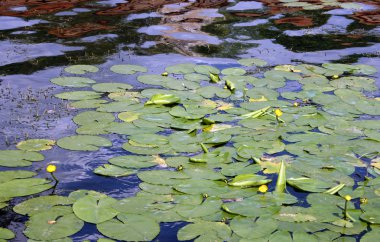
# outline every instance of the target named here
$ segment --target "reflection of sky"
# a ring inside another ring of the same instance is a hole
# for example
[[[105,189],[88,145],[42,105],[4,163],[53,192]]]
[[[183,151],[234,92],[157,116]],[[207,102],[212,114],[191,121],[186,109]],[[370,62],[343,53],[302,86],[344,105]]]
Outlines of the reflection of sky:
[[[31,20],[27,21],[22,19],[22,18],[7,16],[0,16],[0,30],[4,30],[15,29],[17,28],[30,26],[44,22],[46,22],[47,21],[37,20]]]
[[[232,25],[235,27],[246,27],[255,26],[268,23],[270,21],[267,19],[258,19],[251,21],[247,22],[239,23]]]
[[[174,33],[166,34],[169,36],[175,39],[181,40],[196,41],[200,41],[205,42],[211,44],[220,44],[223,42],[220,40],[215,36],[210,36],[206,34],[197,33],[183,32],[176,32]]]
[[[1,50],[0,53],[0,66],[9,64],[14,63],[21,62],[39,57],[46,56],[56,56],[63,55],[65,52],[84,49],[81,47],[70,47],[59,44],[53,43],[46,43],[22,44],[9,41],[0,41]]]
[[[96,3],[103,5],[111,6],[115,6],[119,3],[125,3],[129,1],[121,0],[102,0],[104,1],[99,1]]]
[[[321,34],[336,33],[345,33],[347,28],[354,20],[348,19],[342,16],[331,16],[327,22],[327,23],[323,25],[318,27],[299,30],[287,30],[283,32],[285,34],[289,36],[294,36],[313,35]]]
[[[273,43],[272,40],[267,39],[265,40],[260,40],[250,41],[250,43],[256,43],[260,46],[247,50],[248,56],[242,56],[245,57],[254,57],[261,58],[267,61],[273,65],[284,64],[288,64],[293,62],[291,61],[301,61],[311,63],[323,63],[331,61],[338,60],[350,55],[359,54],[374,53],[380,49],[380,44],[375,44],[371,46],[367,47],[357,47],[347,48],[343,50],[327,50],[311,52],[303,52],[299,53],[288,50],[283,46],[279,44]]]
[[[151,26],[139,28],[137,32],[140,33],[144,33],[150,35],[163,35],[165,31],[171,30],[172,28],[168,26],[160,25],[153,25]]]
[[[129,21],[140,19],[155,18],[161,17],[161,15],[155,12],[151,12],[153,13],[148,13],[132,14],[128,15],[128,16],[126,20]]]
[[[241,11],[246,10],[259,9],[263,8],[263,4],[260,2],[250,1],[248,2],[239,2],[235,5],[231,7],[228,7],[227,10],[234,11]]]

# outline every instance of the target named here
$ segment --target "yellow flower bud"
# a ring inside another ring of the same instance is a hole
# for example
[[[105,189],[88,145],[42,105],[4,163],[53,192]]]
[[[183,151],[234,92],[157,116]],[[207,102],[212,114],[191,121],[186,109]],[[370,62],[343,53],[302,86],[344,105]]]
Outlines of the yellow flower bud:
[[[332,78],[335,79],[339,78],[339,75],[333,75]]]
[[[294,107],[298,107],[299,105],[299,103],[298,102],[294,102],[293,105]]]
[[[276,109],[275,112],[276,117],[279,117],[283,115],[283,113],[280,109]]]
[[[349,195],[345,195],[344,197],[346,201],[349,201],[353,198]]]
[[[263,184],[265,185],[261,185],[258,189],[261,193],[266,193],[268,189],[267,185]]]
[[[168,76],[168,72],[164,72],[160,75],[164,76]]]
[[[51,164],[47,166],[46,169],[47,172],[52,173],[56,171],[56,166],[55,165],[51,165]]]

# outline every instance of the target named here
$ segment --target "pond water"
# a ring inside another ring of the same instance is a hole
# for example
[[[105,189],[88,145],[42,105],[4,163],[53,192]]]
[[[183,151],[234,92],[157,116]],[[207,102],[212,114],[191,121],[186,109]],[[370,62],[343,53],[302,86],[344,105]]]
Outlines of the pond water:
[[[132,241],[361,241],[376,241],[380,236],[380,177],[379,95],[380,79],[380,1],[318,0],[262,0],[252,1],[218,0],[105,0],[101,1],[75,0],[2,0],[0,8],[0,241],[106,241],[110,239]],[[46,198],[53,194],[63,196],[55,201],[45,199],[34,204],[21,203],[32,198]],[[45,170],[48,164],[55,164],[58,183],[55,187],[53,177]],[[52,147],[44,147],[45,143],[35,139],[54,140]],[[119,83],[105,86],[100,83]]]

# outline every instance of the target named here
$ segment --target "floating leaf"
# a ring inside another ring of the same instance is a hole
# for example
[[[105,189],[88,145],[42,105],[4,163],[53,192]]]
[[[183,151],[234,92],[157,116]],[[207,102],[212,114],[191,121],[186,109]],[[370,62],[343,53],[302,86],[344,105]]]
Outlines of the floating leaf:
[[[110,113],[101,112],[93,111],[86,111],[88,112],[84,112],[80,113],[73,118],[73,120],[76,124],[80,125],[84,125],[96,123],[109,123],[114,121],[115,119],[114,115]]]
[[[81,198],[76,201],[73,205],[73,210],[76,216],[81,219],[87,222],[92,223],[98,224],[106,221],[111,219],[116,216],[119,212],[113,207],[117,200],[112,198],[105,195],[96,196],[88,195]]]
[[[154,156],[139,156],[130,155],[126,156],[121,156],[115,157],[109,160],[109,163],[116,165],[120,167],[131,168],[146,168],[151,167],[156,165],[158,164],[154,161],[156,160]]]
[[[125,91],[130,89],[134,87],[130,85],[125,83],[100,83],[92,86],[92,89],[98,92],[114,93],[121,92],[125,92]]]
[[[269,237],[269,235],[277,229],[277,222],[275,222],[275,220],[267,218],[260,218],[257,220],[254,218],[246,218],[238,216],[231,221],[230,226],[234,233],[235,233],[243,238],[247,239],[251,239],[251,240],[263,237]]]
[[[28,238],[36,240],[54,240],[63,238],[71,235],[76,233],[82,229],[84,222],[76,217],[72,212],[71,207],[54,207],[54,208],[44,212],[41,212],[30,217],[29,221],[26,224],[26,228],[24,233]]]
[[[37,178],[28,178],[24,179],[16,179],[0,183],[0,194],[5,197],[18,197],[30,195],[42,192],[43,191],[47,190],[53,187],[49,180],[45,179]]]
[[[128,169],[121,167],[113,165],[107,164],[105,164],[102,166],[97,167],[94,171],[95,174],[106,176],[117,177],[127,176],[133,174],[137,173],[136,172],[135,170]]]
[[[179,205],[176,207],[177,211],[178,214],[185,218],[194,218],[206,216],[209,216],[220,211],[220,208],[222,204],[222,202],[220,199],[208,198],[202,204],[194,206],[195,205],[190,205],[182,204],[184,205]]]
[[[119,240],[130,241],[151,241],[159,234],[160,230],[159,224],[154,220],[149,217],[141,215],[131,214],[121,214],[117,216],[118,220],[114,219],[97,225],[97,229],[104,235],[111,238]]]
[[[42,139],[30,139],[28,140],[19,142],[16,146],[18,149],[28,151],[35,151],[48,150],[52,148],[55,144],[55,142],[54,140]]]
[[[281,161],[280,170],[279,169],[278,179],[277,179],[275,191],[278,193],[283,193],[285,191],[286,187],[286,171],[285,162],[283,161]]]
[[[239,68],[225,68],[227,69],[223,69],[221,73],[224,75],[239,76],[245,75],[246,73],[247,72],[243,69]]]
[[[69,73],[76,74],[85,74],[89,72],[92,73],[98,72],[99,70],[96,66],[90,65],[71,65],[73,66],[66,67],[64,70]]]
[[[70,92],[66,92],[60,93],[55,95],[57,98],[69,100],[85,100],[96,99],[101,97],[101,94],[96,92],[90,91],[74,91]]]
[[[212,66],[206,65],[196,65],[194,68],[195,71],[199,73],[204,74],[208,76],[209,76],[210,73],[217,74],[221,73],[219,72],[221,71],[217,68]]]
[[[303,177],[299,178],[291,178],[287,179],[287,183],[292,186],[296,188],[304,191],[313,192],[323,192],[325,191],[333,185],[331,182],[328,182],[310,178]]]
[[[70,198],[61,196],[53,195],[51,196],[44,196],[32,198],[16,205],[13,209],[15,212],[23,215],[27,215],[31,216],[38,213],[46,211],[57,205],[69,205],[73,204],[74,200]]]
[[[245,66],[251,66],[255,65],[261,67],[265,66],[266,64],[267,66],[267,62],[261,59],[255,58],[245,58],[247,59],[242,59],[238,60],[238,63]]]
[[[10,230],[5,228],[1,228],[0,226],[0,240],[10,240],[14,238],[15,236],[15,234]]]
[[[195,64],[176,64],[178,65],[169,66],[165,68],[165,71],[169,72],[167,73],[182,74],[186,74],[193,73],[194,71]]]
[[[144,66],[134,65],[126,65],[122,64],[124,65],[114,65],[109,69],[112,71],[119,74],[123,74],[127,75],[134,74],[137,72],[147,72],[147,68],[143,67]]]
[[[44,160],[44,156],[42,154],[35,152],[30,151],[10,150],[0,150],[0,166],[11,167],[21,167],[28,166],[32,164],[32,162],[40,161]],[[1,183],[1,178],[0,181]]]
[[[97,82],[89,78],[79,77],[58,77],[50,80],[50,82],[51,82],[57,85],[68,87],[86,87],[90,84],[96,83]]]
[[[189,224],[181,228],[178,232],[177,236],[178,240],[183,241],[192,240],[198,238],[194,241],[229,241],[232,232],[228,225],[224,223],[220,222],[214,222],[198,221],[194,222],[196,223]]]
[[[104,138],[96,136],[84,135],[73,135],[75,136],[70,136],[62,138],[57,141],[57,145],[64,149],[72,150],[91,151],[95,151],[99,149],[99,147],[105,147],[112,146],[112,143],[108,140]]]

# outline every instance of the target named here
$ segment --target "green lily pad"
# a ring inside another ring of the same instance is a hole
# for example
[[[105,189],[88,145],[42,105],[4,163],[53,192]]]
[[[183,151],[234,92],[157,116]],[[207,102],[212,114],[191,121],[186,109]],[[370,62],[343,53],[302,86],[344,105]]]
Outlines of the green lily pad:
[[[221,71],[217,68],[212,66],[206,65],[196,65],[194,68],[195,72],[209,76],[210,73],[215,74],[219,74],[220,72]]]
[[[48,210],[55,206],[60,205],[70,205],[74,203],[74,199],[73,199],[66,197],[54,195],[50,196],[44,196],[32,198],[16,205],[13,209],[15,212],[19,214],[32,216],[32,215],[40,213]]]
[[[223,69],[221,73],[224,75],[239,76],[245,75],[246,73],[247,72],[243,69],[239,68],[225,68],[227,69]]]
[[[107,164],[105,164],[102,166],[97,167],[94,171],[94,173],[99,175],[115,177],[119,177],[131,175],[136,173],[136,171],[134,170],[128,169],[121,167],[113,165]]]
[[[53,187],[49,180],[45,179],[37,178],[27,178],[25,179],[15,179],[1,183],[0,184],[0,193],[4,197],[18,197],[30,195],[42,192],[43,191],[47,190]]]
[[[376,207],[375,208],[369,209],[368,209],[362,214],[360,216],[361,219],[371,224],[380,224],[380,213]]]
[[[99,71],[99,70],[96,66],[90,65],[71,65],[73,66],[66,67],[64,70],[69,73],[74,74],[85,74],[91,72],[89,73],[94,73]]]
[[[121,92],[125,92],[125,91],[133,88],[134,87],[130,85],[125,83],[100,83],[92,86],[92,89],[95,91],[99,92],[114,93]]]
[[[97,224],[104,222],[111,219],[116,216],[120,212],[113,208],[113,205],[118,201],[115,199],[107,196],[102,194],[103,195],[96,196],[88,195],[77,200],[73,205],[73,210],[76,216],[81,219],[87,222]]]
[[[75,216],[72,211],[72,207],[55,207],[50,210],[33,215],[26,224],[26,228],[24,233],[28,238],[36,240],[54,240],[64,238],[71,235],[76,233],[82,229],[84,222]]]
[[[104,235],[111,238],[119,240],[128,241],[151,241],[159,234],[160,230],[159,224],[153,219],[147,216],[134,214],[120,214],[117,218],[103,223],[97,225],[97,229]]]
[[[100,137],[96,136],[84,135],[76,135],[72,136],[68,136],[58,140],[57,143],[58,146],[64,149],[72,150],[85,151],[95,151],[99,149],[99,147],[105,147],[112,146],[112,143],[107,139]]]
[[[195,73],[190,73],[185,75],[184,74],[184,78],[187,80],[196,82],[205,81],[209,81],[210,79],[210,77],[206,75]]]
[[[179,205],[176,207],[177,211],[178,214],[185,218],[191,219],[194,218],[206,216],[209,216],[220,211],[220,208],[222,204],[222,202],[220,199],[208,198],[202,204],[194,206],[195,205],[183,204]]]
[[[320,180],[310,178],[303,177],[299,178],[291,178],[287,179],[287,183],[292,186],[296,188],[304,191],[313,192],[323,192],[332,187],[333,184],[331,182],[327,182],[322,180]]]
[[[96,123],[109,123],[114,121],[115,119],[114,115],[110,113],[101,112],[93,111],[88,111],[80,113],[73,118],[73,120],[76,124],[81,125],[86,125]]]
[[[102,104],[101,106],[96,109],[96,111],[101,112],[105,112],[112,113],[117,112],[134,111],[143,108],[143,104],[138,103],[136,100],[129,100],[127,101],[121,101],[111,102],[106,104]]]
[[[143,67],[144,66],[134,65],[126,65],[122,64],[124,65],[113,65],[110,69],[111,71],[119,74],[123,74],[127,75],[134,74],[137,72],[147,72],[147,68]]]
[[[97,99],[101,97],[101,94],[96,92],[90,91],[72,91],[70,92],[66,92],[60,93],[55,95],[55,97],[62,99],[69,100],[84,100]]]
[[[223,89],[219,87],[215,86],[206,86],[198,89],[197,88],[197,93],[205,98],[213,98],[215,95],[221,98],[226,98],[230,96],[231,95],[231,91],[227,89]]]
[[[184,173],[175,171],[161,170],[152,170],[150,171],[146,171],[140,172],[136,175],[140,178],[139,179],[147,183],[159,185],[172,185],[180,183],[187,180],[192,177]]]
[[[105,100],[91,99],[92,100],[87,100],[75,101],[77,102],[70,103],[70,106],[78,109],[81,108],[97,108],[101,106],[101,105],[106,103],[109,102]]]
[[[40,161],[44,160],[45,157],[41,154],[37,152],[28,151],[14,150],[0,150],[0,166],[11,167],[20,167],[29,166],[34,162]],[[0,181],[1,183],[1,178]]]
[[[180,98],[179,97],[172,94],[156,94],[152,96],[151,99],[146,102],[145,105],[155,104],[158,105],[165,105],[174,104],[180,102]]]
[[[55,142],[54,140],[42,139],[30,139],[28,140],[22,141],[17,144],[16,147],[21,150],[30,151],[35,151],[48,150],[52,148],[55,144]]]
[[[257,220],[254,218],[246,218],[238,216],[233,219],[230,224],[232,231],[243,238],[247,239],[251,239],[251,240],[259,238],[264,237],[268,238],[270,234],[276,230],[278,226],[277,222],[275,220],[268,218],[260,218]]]
[[[376,229],[374,229],[370,231],[365,234],[364,235],[361,239],[360,241],[363,242],[370,242],[375,241],[379,238],[380,234],[380,232],[378,228]],[[1,235],[0,237],[1,239]]]
[[[255,58],[244,58],[246,59],[242,59],[238,60],[238,63],[245,66],[253,66],[253,65],[257,66],[262,67],[268,64],[267,62],[261,59]]]
[[[195,241],[229,241],[231,236],[232,232],[229,226],[224,223],[220,222],[209,222],[200,220],[182,227],[178,232],[177,235],[178,240],[183,241],[191,240],[195,239]]]
[[[126,156],[120,156],[112,158],[107,161],[110,163],[121,167],[130,168],[146,168],[151,167],[157,165],[155,161],[155,157],[153,156],[139,156],[130,155]]]
[[[171,66],[166,67],[165,71],[169,73],[178,74],[186,74],[193,73],[194,71],[195,64],[188,64],[184,63],[186,64],[179,64]]]
[[[96,83],[97,82],[89,78],[79,77],[58,77],[50,80],[50,82],[60,86],[71,87],[86,87],[90,84]]]
[[[2,228],[0,226],[0,240],[9,240],[14,238],[15,237],[15,233],[14,235],[13,231],[9,230],[10,229]]]

